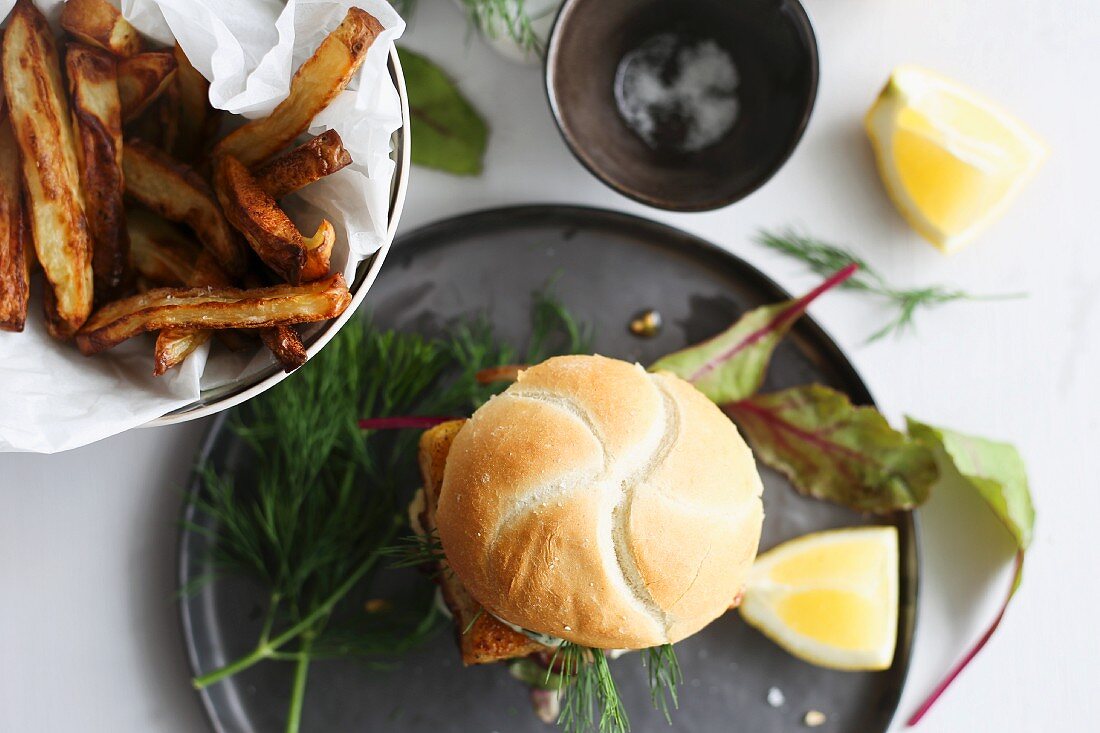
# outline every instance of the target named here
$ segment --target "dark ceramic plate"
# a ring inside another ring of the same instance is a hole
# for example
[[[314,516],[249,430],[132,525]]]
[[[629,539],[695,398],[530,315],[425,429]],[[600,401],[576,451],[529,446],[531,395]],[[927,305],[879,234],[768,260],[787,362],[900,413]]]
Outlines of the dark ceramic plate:
[[[740,259],[687,234],[656,223],[608,211],[558,206],[533,206],[481,212],[428,226],[399,239],[368,301],[376,322],[382,327],[439,332],[456,317],[485,312],[502,337],[524,343],[530,294],[557,274],[556,291],[574,314],[596,326],[596,351],[643,363],[719,331],[746,309],[788,297],[778,286]],[[909,663],[916,613],[918,550],[913,517],[906,512],[892,519],[900,531],[900,616],[894,667],[878,674],[825,671],[792,658],[731,613],[676,647],[686,679],[672,729],[694,733],[736,730],[763,733],[803,730],[802,718],[810,708],[824,712],[829,720],[819,731],[873,733],[887,729],[896,708]],[[304,731],[391,731],[407,733],[550,733],[529,711],[526,690],[501,667],[462,668],[450,633],[441,633],[388,670],[341,662],[315,664],[310,673],[303,723]],[[193,671],[208,671],[245,652],[257,637],[261,595],[251,585],[227,580],[210,585],[181,604],[183,631]],[[281,731],[291,679],[287,667],[269,662],[200,693],[214,729],[225,733]],[[844,390],[857,403],[871,404],[868,390],[833,341],[813,322],[804,318],[776,353],[765,390],[816,381]],[[763,549],[806,532],[869,522],[858,514],[797,495],[784,479],[765,468]],[[670,727],[650,706],[642,666],[633,654],[612,663],[636,733],[667,731]],[[213,425],[199,456],[225,471],[246,473],[241,447],[221,417]],[[180,581],[182,585],[210,570],[200,536],[185,531],[180,544]],[[652,340],[639,340],[626,330],[630,316],[643,307],[657,307],[666,319],[663,334]],[[783,691],[786,703],[774,709],[765,700],[770,686]]]

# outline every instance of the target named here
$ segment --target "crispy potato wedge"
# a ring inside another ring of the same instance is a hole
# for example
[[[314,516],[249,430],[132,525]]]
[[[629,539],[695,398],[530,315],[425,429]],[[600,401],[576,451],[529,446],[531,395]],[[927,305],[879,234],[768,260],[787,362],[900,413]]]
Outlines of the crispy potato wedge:
[[[334,227],[326,220],[322,220],[315,234],[302,242],[306,250],[306,260],[301,272],[301,281],[307,282],[322,278],[328,274],[330,267],[330,258],[335,239]]]
[[[245,238],[264,263],[285,280],[293,284],[300,284],[307,257],[305,239],[294,224],[273,199],[263,191],[244,165],[232,155],[223,155],[216,159],[214,186],[219,201],[227,219]]]
[[[210,330],[176,329],[164,329],[158,334],[154,351],[154,376],[163,376],[167,371],[183,362],[200,346],[208,341],[211,335]]]
[[[248,122],[222,139],[215,149],[215,156],[232,155],[249,167],[261,163],[291,144],[348,84],[360,67],[370,46],[383,28],[375,18],[362,9],[351,7],[340,26],[327,36],[310,58],[305,61],[292,78],[288,97],[276,107],[268,117]]]
[[[136,55],[118,62],[118,89],[121,106],[122,122],[128,123],[136,119],[153,102],[160,97],[175,79],[177,68],[176,59],[171,51],[153,51]]]
[[[132,241],[131,256],[135,268],[143,279],[158,286],[202,286],[225,287],[232,285],[230,279],[217,264],[212,255],[170,223],[142,209],[128,211],[128,224]],[[212,331],[204,329],[169,329],[159,332],[154,353],[154,376],[160,376],[184,361],[199,346],[209,340]],[[236,332],[221,330],[218,335],[233,351],[244,347]]]
[[[29,225],[25,217],[23,199],[19,148],[0,94],[0,330],[22,332],[26,320],[29,292],[30,261],[25,250],[32,247],[28,234]]]
[[[260,330],[261,339],[283,367],[286,373],[290,373],[305,363],[307,359],[307,352],[296,330],[291,326],[279,326]]]
[[[123,18],[119,10],[105,0],[68,0],[64,5],[61,12],[60,23],[63,29],[82,42],[91,45],[120,57],[131,57],[141,50],[141,40],[135,28]]]
[[[129,256],[129,240],[126,228],[123,201],[124,188],[122,176],[122,138],[119,95],[116,80],[116,61],[110,54],[83,44],[69,44],[66,53],[66,67],[72,104],[73,127],[89,231],[92,239],[92,263],[95,301],[102,302],[116,295],[126,276]]]
[[[246,263],[246,252],[242,243],[227,220],[205,181],[191,169],[148,144],[138,140],[127,140],[123,152],[123,170],[127,193],[147,208],[169,220],[186,224],[195,231],[204,247],[213,254],[222,268],[233,277],[243,273]]]
[[[178,135],[174,145],[169,148],[177,159],[188,161],[198,161],[207,154],[211,143],[221,121],[221,113],[209,104],[209,82],[190,62],[178,44],[172,50],[177,63],[177,71],[175,85],[178,89],[180,114],[178,116]]]
[[[172,224],[146,210],[134,208],[127,211],[126,222],[131,244],[130,256],[133,267],[141,277],[159,286],[198,285],[209,285],[222,283],[191,282],[202,247],[198,241],[186,235]]]
[[[55,337],[68,338],[82,325],[91,311],[93,292],[91,259],[92,250],[79,182],[76,147],[54,39],[45,18],[29,0],[19,0],[9,18],[2,49],[3,84],[9,108],[9,116],[21,153],[23,175],[35,249],[49,283],[49,295],[46,299],[48,331]]]
[[[307,185],[338,171],[350,164],[352,160],[350,153],[343,147],[341,138],[335,130],[328,130],[291,151],[272,160],[255,171],[255,177],[261,188],[274,199],[280,198],[303,188]]]
[[[76,336],[76,345],[86,356],[112,347],[142,332],[178,328],[195,329],[208,328],[265,328],[331,319],[341,314],[352,301],[342,274],[338,273],[326,279],[299,286],[285,284],[250,290],[231,288],[160,288],[110,303],[95,313]]]

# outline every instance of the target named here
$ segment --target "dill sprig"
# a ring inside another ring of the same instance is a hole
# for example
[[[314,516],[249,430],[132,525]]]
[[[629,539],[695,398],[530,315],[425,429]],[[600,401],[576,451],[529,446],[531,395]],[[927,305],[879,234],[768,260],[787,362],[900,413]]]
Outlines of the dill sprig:
[[[536,364],[554,355],[587,353],[591,352],[594,334],[590,324],[578,322],[563,305],[553,292],[554,280],[532,295],[531,326],[531,336],[528,343],[526,358],[527,364]]]
[[[394,568],[417,567],[428,565],[435,565],[446,559],[441,543],[436,532],[427,535],[413,534],[401,538],[393,544],[383,549],[382,553],[390,559],[389,565]]]
[[[462,0],[471,27],[480,30],[483,34],[492,39],[507,37],[527,53],[542,54],[542,42],[533,29],[533,18],[527,10],[525,0]],[[402,14],[407,16],[411,14],[416,4],[416,0],[400,0],[393,3]],[[546,12],[553,12],[552,8]]]
[[[756,241],[763,246],[801,261],[812,271],[824,277],[855,262],[859,267],[857,273],[841,284],[842,288],[870,293],[888,301],[895,311],[893,318],[868,338],[868,342],[874,342],[892,334],[897,335],[914,327],[915,314],[919,309],[934,307],[959,300],[997,300],[1023,297],[1023,294],[975,295],[962,290],[936,285],[906,289],[892,286],[864,260],[845,248],[789,230],[777,234],[765,231],[760,232]]]
[[[550,671],[557,667],[564,678],[572,680],[562,691],[561,711],[558,722],[566,733],[585,733],[592,730],[601,733],[626,733],[629,729],[629,721],[613,677],[604,651],[579,645],[566,641],[557,648],[552,658],[547,675],[549,681]]]
[[[646,649],[644,658],[651,695],[654,708],[662,712],[667,722],[671,725],[671,718],[668,704],[670,699],[674,709],[678,709],[677,686],[683,682],[683,676],[672,644],[665,644],[660,646]]]
[[[194,680],[196,688],[206,687],[266,660],[295,662],[285,730],[298,731],[310,663],[319,659],[394,656],[423,641],[435,627],[438,616],[430,593],[413,602],[395,603],[388,613],[365,613],[362,603],[404,520],[403,492],[417,482],[416,459],[418,432],[406,430],[364,431],[359,426],[360,417],[467,414],[504,386],[479,385],[475,377],[479,370],[513,361],[517,351],[499,343],[484,318],[451,325],[447,339],[372,329],[365,321],[348,324],[321,353],[282,384],[233,412],[229,425],[248,451],[239,474],[220,473],[213,465],[200,467],[201,489],[189,498],[211,522],[189,524],[187,529],[206,537],[213,571],[191,582],[184,592],[226,575],[246,576],[257,582],[270,594],[255,648],[237,659]],[[585,332],[545,290],[532,310],[532,348],[553,350],[576,344],[576,334]],[[419,539],[420,558],[437,559],[441,551],[436,537]]]
[[[566,733],[586,733],[593,730],[602,733],[626,733],[630,728],[629,720],[610,669],[609,662],[604,650],[587,647],[565,641],[555,650],[543,679],[533,683],[545,689],[558,690],[561,700],[561,711],[558,722]],[[671,723],[669,701],[678,709],[677,685],[684,679],[672,644],[667,644],[643,650],[642,660],[646,668],[653,706]],[[513,674],[523,679],[530,676],[529,671],[513,669]]]

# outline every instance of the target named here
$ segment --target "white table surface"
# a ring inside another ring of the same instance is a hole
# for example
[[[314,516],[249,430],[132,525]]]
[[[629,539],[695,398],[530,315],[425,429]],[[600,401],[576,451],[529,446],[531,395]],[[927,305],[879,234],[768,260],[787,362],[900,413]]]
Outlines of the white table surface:
[[[1094,731],[1100,716],[1100,635],[1095,628],[1100,589],[1089,529],[1099,517],[1100,390],[1095,370],[1100,358],[1100,243],[1097,239],[1100,98],[1096,93],[1100,6],[1095,0],[975,0],[933,3],[926,0],[808,0],[823,55],[820,93],[810,128],[793,158],[765,188],[732,208],[708,214],[676,215],[645,209],[605,189],[568,155],[549,118],[539,69],[503,62],[474,37],[467,42],[464,21],[450,3],[421,2],[406,42],[445,64],[493,127],[484,176],[464,180],[415,169],[402,229],[477,208],[528,202],[566,202],[606,206],[660,219],[710,239],[741,255],[796,292],[816,281],[797,266],[750,243],[757,228],[800,224],[814,234],[849,243],[898,283],[948,282],[979,292],[1028,291],[1028,300],[956,305],[920,315],[918,334],[867,346],[862,340],[887,315],[872,302],[850,294],[829,295],[812,312],[847,351],[887,414],[897,421],[903,414],[1016,443],[1027,459],[1039,518],[1023,587],[994,640],[917,730],[929,731]],[[179,494],[206,422],[131,432],[63,455],[0,455],[0,731],[203,731],[206,721],[190,688],[173,595]],[[893,66],[905,62],[921,63],[979,88],[1033,126],[1050,142],[1052,157],[1007,215],[971,248],[948,260],[909,232],[884,195],[859,121]],[[924,559],[916,653],[900,712],[907,714],[989,620],[1005,588],[1010,546],[1003,532],[971,496],[937,495],[921,511]]]

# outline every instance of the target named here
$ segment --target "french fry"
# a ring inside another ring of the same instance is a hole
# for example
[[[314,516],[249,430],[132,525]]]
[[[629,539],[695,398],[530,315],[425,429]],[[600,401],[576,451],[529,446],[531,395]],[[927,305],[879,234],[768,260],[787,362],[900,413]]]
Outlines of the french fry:
[[[177,63],[177,71],[175,83],[178,89],[180,107],[178,136],[174,146],[170,149],[179,160],[196,161],[202,158],[208,151],[209,145],[220,123],[220,111],[213,108],[209,101],[209,82],[192,65],[178,44],[172,50]]]
[[[341,138],[335,130],[328,130],[287,153],[272,160],[255,171],[255,178],[262,189],[274,199],[278,199],[303,188],[307,185],[336,172],[350,164],[352,160],[350,153],[343,147]]]
[[[200,244],[177,229],[174,225],[143,209],[132,209],[127,212],[126,221],[131,246],[130,253],[131,263],[138,274],[147,280],[160,286],[216,284],[188,281],[193,275],[201,248]]]
[[[342,274],[337,273],[328,278],[299,286],[285,284],[250,290],[231,288],[160,288],[110,303],[95,313],[76,336],[76,344],[82,353],[90,355],[112,347],[142,332],[170,329],[235,328],[265,328],[331,319],[341,314],[352,301]]]
[[[306,362],[307,358],[307,352],[296,330],[291,326],[278,326],[259,330],[261,339],[283,367],[285,372],[290,373]]]
[[[141,40],[135,28],[121,16],[120,11],[105,0],[68,0],[63,6],[60,19],[61,27],[82,42],[91,45],[120,57],[129,57],[139,52],[141,47]]]
[[[66,67],[72,103],[73,126],[89,231],[92,239],[92,263],[95,301],[101,302],[117,293],[125,278],[129,255],[129,240],[127,235],[123,203],[122,154],[122,135],[115,59],[105,52],[82,44],[70,44],[66,53]]]
[[[300,278],[302,282],[307,282],[322,278],[329,273],[331,252],[335,241],[335,232],[331,223],[323,219],[315,234],[311,237],[302,241],[306,251],[306,261],[301,271]]]
[[[30,263],[24,250],[32,247],[28,237],[28,227],[22,200],[22,185],[18,144],[4,108],[3,98],[0,94],[0,330],[11,331],[22,331],[26,320],[29,292],[29,277]]]
[[[118,92],[120,98],[122,121],[127,124],[135,119],[171,85],[176,76],[177,68],[175,57],[171,51],[153,51],[139,54],[118,62]]]
[[[128,220],[133,243],[132,256],[136,268],[143,276],[159,285],[198,287],[202,286],[225,287],[231,285],[230,279],[209,254],[169,223],[144,210],[130,211]],[[181,363],[201,345],[209,340],[212,331],[201,329],[165,329],[158,334],[154,352],[154,376],[160,376]],[[235,332],[224,330],[218,333],[224,339]],[[242,344],[235,342],[229,345],[236,351]]]
[[[3,81],[12,127],[21,152],[22,167],[35,249],[49,283],[46,301],[48,331],[57,338],[68,338],[82,325],[91,311],[93,292],[91,259],[92,251],[79,183],[76,148],[54,40],[46,20],[29,0],[19,0],[11,14],[4,37],[2,53]]]
[[[208,341],[212,332],[208,330],[176,329],[164,329],[158,334],[154,351],[154,376],[163,376],[167,371],[183,362],[200,346]]]
[[[147,208],[169,220],[186,224],[194,230],[205,248],[213,254],[222,268],[233,277],[243,273],[246,263],[246,253],[243,245],[224,216],[207,184],[193,170],[146,143],[136,140],[127,140],[123,152],[123,170],[127,193]]]
[[[317,232],[308,242],[274,200],[264,192],[243,164],[231,155],[224,155],[216,159],[214,187],[226,217],[235,228],[242,233],[253,249],[267,265],[286,281],[296,285],[303,281],[303,271],[307,264],[307,254],[310,249],[325,248],[326,233],[331,240],[331,225],[323,220]],[[330,240],[326,249],[331,250]],[[327,251],[320,254],[327,256]]]
[[[215,157],[232,154],[246,166],[251,167],[266,160],[293,142],[295,138],[307,129],[312,120],[344,89],[360,67],[370,46],[382,29],[381,24],[366,11],[352,6],[338,28],[326,37],[311,57],[303,63],[292,78],[288,97],[276,107],[268,117],[248,122],[222,139],[215,149]]]

